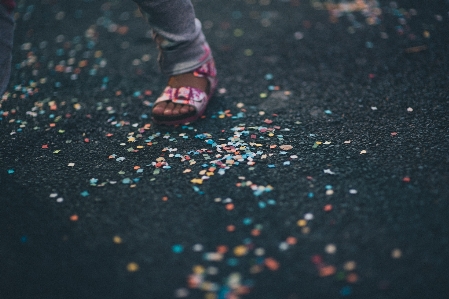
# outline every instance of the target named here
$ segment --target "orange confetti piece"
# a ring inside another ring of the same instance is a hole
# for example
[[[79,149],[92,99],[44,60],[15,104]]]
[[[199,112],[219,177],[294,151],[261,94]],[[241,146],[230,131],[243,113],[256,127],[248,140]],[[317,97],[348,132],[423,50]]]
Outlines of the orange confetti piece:
[[[295,245],[297,243],[297,239],[294,237],[291,236],[286,239],[287,244],[291,245]]]
[[[235,226],[233,225],[228,225],[226,228],[227,231],[230,232],[234,232],[235,230]]]
[[[325,212],[329,212],[332,211],[333,207],[331,204],[326,204],[328,205],[325,205],[323,209]]]
[[[216,251],[219,253],[224,254],[228,252],[228,247],[225,245],[218,245]]]
[[[277,271],[278,270],[280,266],[279,262],[274,259],[270,257],[269,257],[264,260],[265,267],[266,266],[269,270],[273,271]]]
[[[325,277],[334,275],[336,272],[336,268],[333,266],[324,266],[319,269],[319,276],[321,277]]]
[[[162,199],[162,201],[168,201],[168,197],[167,196],[163,196]]]
[[[230,211],[234,209],[234,204],[233,203],[229,203],[225,205],[226,209],[226,210]]]
[[[356,283],[358,280],[358,275],[355,273],[351,273],[347,275],[346,280],[349,283]]]
[[[42,149],[48,149],[48,145],[46,144],[44,145],[42,145]]]
[[[251,229],[251,235],[254,236],[259,236],[261,233],[261,231],[257,229],[253,229],[252,231]]]
[[[80,220],[79,219],[78,215],[74,214],[75,215],[70,216],[70,220],[75,222],[76,221]]]

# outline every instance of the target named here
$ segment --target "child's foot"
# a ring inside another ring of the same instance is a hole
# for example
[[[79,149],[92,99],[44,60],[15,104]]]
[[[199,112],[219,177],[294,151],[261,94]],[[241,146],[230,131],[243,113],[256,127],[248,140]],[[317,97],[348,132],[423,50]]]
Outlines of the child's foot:
[[[164,101],[158,103],[153,107],[152,114],[158,118],[162,117],[162,118],[166,117],[167,119],[172,118],[187,117],[195,113],[195,109],[192,105],[178,104],[174,103],[171,101]],[[205,77],[196,77],[192,72],[190,73],[175,75],[170,77],[167,85],[173,88],[178,88],[187,86],[196,88],[202,91],[207,93],[208,81]]]
[[[170,125],[182,124],[193,121],[202,116],[217,84],[215,64],[213,60],[210,60],[192,72],[171,76],[167,86],[162,94],[156,101],[152,110],[153,118],[156,123]]]

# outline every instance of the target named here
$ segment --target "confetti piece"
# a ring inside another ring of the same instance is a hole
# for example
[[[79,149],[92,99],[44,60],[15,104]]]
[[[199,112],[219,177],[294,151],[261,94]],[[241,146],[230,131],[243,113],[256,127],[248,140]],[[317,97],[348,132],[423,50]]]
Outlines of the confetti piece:
[[[329,212],[332,211],[333,207],[331,204],[326,204],[328,205],[325,205],[323,209],[325,212]]]
[[[323,169],[324,173],[332,175],[334,175],[336,174],[329,169],[325,169],[324,171]]]
[[[282,145],[279,147],[283,150],[287,151],[292,149],[294,147],[290,145]]]
[[[398,248],[394,249],[391,253],[391,257],[395,259],[398,259],[402,257],[402,251],[399,249]]]
[[[324,266],[320,268],[319,269],[319,276],[322,277],[326,277],[330,276],[335,275],[336,271],[336,268],[333,266]]]
[[[71,221],[75,222],[79,220],[79,219],[78,215],[75,214],[70,216],[70,221]]]
[[[248,252],[247,247],[243,245],[238,245],[240,246],[236,246],[233,250],[234,255],[240,257],[246,255]]]
[[[113,242],[116,244],[121,244],[123,242],[121,238],[122,237],[116,236],[113,237]]]
[[[353,261],[347,261],[344,265],[343,267],[345,271],[354,271],[356,268],[356,263]]]
[[[326,244],[325,251],[326,253],[331,254],[335,254],[337,250],[336,246],[333,244],[328,244],[327,246]]]
[[[128,272],[135,272],[139,270],[139,266],[138,264],[134,262],[130,262],[129,264],[128,262],[127,268],[126,266]]]
[[[265,267],[266,266],[269,270],[273,271],[277,271],[278,270],[280,266],[279,262],[274,259],[274,258],[269,257],[264,260]]]
[[[179,244],[176,244],[172,246],[172,250],[173,252],[178,254],[183,252],[184,251],[184,247],[183,246]]]

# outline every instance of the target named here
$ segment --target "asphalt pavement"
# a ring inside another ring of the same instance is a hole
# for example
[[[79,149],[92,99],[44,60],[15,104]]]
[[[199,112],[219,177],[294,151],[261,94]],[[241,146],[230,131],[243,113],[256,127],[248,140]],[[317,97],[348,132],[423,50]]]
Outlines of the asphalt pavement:
[[[156,62],[157,52],[148,27],[132,1],[20,1],[17,7],[13,70],[10,86],[0,101],[0,298],[203,298],[207,299],[400,298],[449,298],[449,1],[388,1],[212,0],[193,1],[213,52],[219,72],[219,87],[203,118],[194,123],[175,127],[155,125],[151,118],[151,105],[164,88],[167,78],[161,75]]]

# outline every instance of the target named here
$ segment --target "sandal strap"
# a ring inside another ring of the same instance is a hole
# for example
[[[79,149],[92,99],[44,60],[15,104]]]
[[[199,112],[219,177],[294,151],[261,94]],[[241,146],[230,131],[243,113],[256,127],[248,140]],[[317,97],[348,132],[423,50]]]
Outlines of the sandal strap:
[[[203,91],[199,89],[191,87],[186,87],[174,88],[167,86],[161,96],[156,100],[155,104],[166,101],[170,101],[174,103],[186,105],[190,105],[194,107],[198,110],[202,104],[207,98],[207,94]]]

